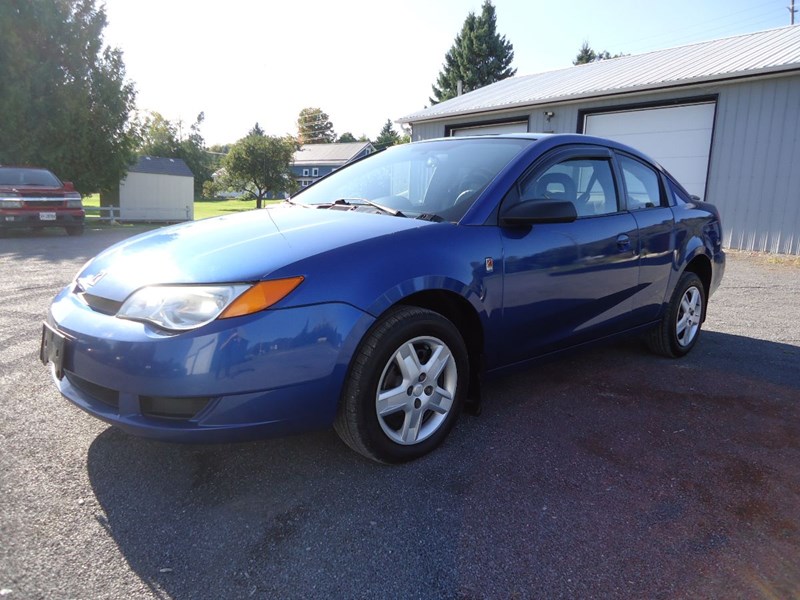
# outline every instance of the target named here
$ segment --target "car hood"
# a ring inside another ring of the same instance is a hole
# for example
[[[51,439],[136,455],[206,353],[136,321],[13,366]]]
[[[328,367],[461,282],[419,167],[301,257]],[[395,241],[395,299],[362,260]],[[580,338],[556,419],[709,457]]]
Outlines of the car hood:
[[[82,289],[94,295],[121,302],[133,291],[145,285],[238,282],[248,282],[268,278],[271,273],[302,260],[331,250],[377,237],[395,234],[405,230],[431,226],[429,222],[380,214],[281,205],[277,207],[250,211],[162,228],[129,239],[108,249],[89,262],[78,275],[78,283]]]

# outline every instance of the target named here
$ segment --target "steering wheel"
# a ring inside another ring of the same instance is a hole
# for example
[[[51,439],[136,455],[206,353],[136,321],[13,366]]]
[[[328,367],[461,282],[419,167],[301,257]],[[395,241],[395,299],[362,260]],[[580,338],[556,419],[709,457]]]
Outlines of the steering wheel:
[[[471,198],[489,182],[493,177],[492,172],[486,169],[480,168],[474,170],[464,177],[460,185],[465,189],[458,194],[452,206],[456,206],[461,203]]]
[[[467,189],[458,194],[452,206],[457,206],[462,202],[474,195],[476,190],[471,189]]]

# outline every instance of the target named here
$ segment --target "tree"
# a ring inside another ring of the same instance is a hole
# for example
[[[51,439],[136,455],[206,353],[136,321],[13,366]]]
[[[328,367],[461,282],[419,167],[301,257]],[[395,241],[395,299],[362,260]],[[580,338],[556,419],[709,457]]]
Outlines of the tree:
[[[153,111],[146,115],[140,127],[140,141],[137,151],[140,156],[177,157],[178,145],[177,129],[175,125],[158,112]]]
[[[72,180],[80,191],[87,193],[116,187],[133,159],[136,140],[134,126],[129,117],[134,108],[135,94],[133,84],[125,79],[125,68],[120,50],[103,46],[103,31],[106,25],[104,6],[97,7],[94,0],[3,0],[0,4],[0,143],[0,163],[30,164],[48,167],[64,179]]]
[[[623,56],[623,54],[616,54],[612,56],[608,51],[604,50],[598,53],[590,47],[588,41],[584,41],[578,54],[573,62],[573,65],[585,64]]]
[[[234,189],[244,191],[256,198],[257,208],[261,208],[263,200],[269,192],[295,191],[296,183],[292,176],[290,166],[298,145],[292,137],[278,137],[254,134],[250,134],[233,145],[223,161],[228,183]]]
[[[309,107],[301,110],[297,122],[299,144],[333,143],[336,139],[336,135],[328,115],[319,108]]]
[[[151,112],[145,119],[141,127],[140,140],[138,151],[139,156],[153,156],[183,159],[194,175],[194,190],[195,196],[201,196],[204,192],[204,183],[211,178],[215,162],[212,155],[206,150],[204,140],[200,132],[200,128],[204,120],[204,113],[200,113],[190,127],[188,135],[184,138],[182,122],[173,123],[157,112]]]
[[[337,143],[352,143],[357,141],[357,140],[354,135],[350,132],[345,132],[337,139]]]
[[[480,17],[470,12],[452,46],[445,56],[445,62],[432,89],[434,96],[428,100],[433,104],[455,97],[458,89],[458,81],[462,82],[463,92],[468,92],[512,76],[517,72],[510,67],[514,57],[513,46],[505,37],[498,34],[496,30],[496,17],[495,8],[489,0],[484,0]]]
[[[380,133],[374,144],[377,151],[382,150],[390,146],[400,143],[400,136],[394,129],[391,119],[387,119],[387,120],[380,132]]]
[[[210,179],[213,173],[212,162],[212,156],[207,152],[204,139],[200,132],[200,127],[204,120],[204,113],[200,112],[195,121],[190,127],[190,131],[187,137],[179,139],[178,150],[178,157],[183,159],[194,175],[194,192],[197,197],[202,196],[203,186],[204,182]],[[182,136],[182,128],[179,126],[179,136]]]

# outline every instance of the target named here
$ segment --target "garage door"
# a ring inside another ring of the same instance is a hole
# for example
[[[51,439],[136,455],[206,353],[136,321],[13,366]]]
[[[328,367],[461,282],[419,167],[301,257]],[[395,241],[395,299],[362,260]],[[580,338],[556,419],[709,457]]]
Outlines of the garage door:
[[[528,132],[528,122],[526,120],[514,122],[488,125],[483,125],[460,127],[455,127],[451,129],[451,136],[485,135],[490,134],[523,133]]]
[[[585,115],[584,130],[586,134],[609,138],[628,145],[647,154],[663,165],[689,192],[703,198],[705,191],[715,109],[715,102],[638,110],[632,110]]]

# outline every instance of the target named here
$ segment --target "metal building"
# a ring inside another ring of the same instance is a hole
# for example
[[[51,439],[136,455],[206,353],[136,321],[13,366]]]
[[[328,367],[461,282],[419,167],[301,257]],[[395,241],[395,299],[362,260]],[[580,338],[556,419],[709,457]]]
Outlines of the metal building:
[[[800,255],[800,26],[793,26],[602,61],[549,72],[507,79],[400,118],[400,122],[411,124],[413,141],[448,136],[513,132],[576,132],[613,138],[644,151],[665,166],[694,194],[716,204],[722,213],[726,247]]]

